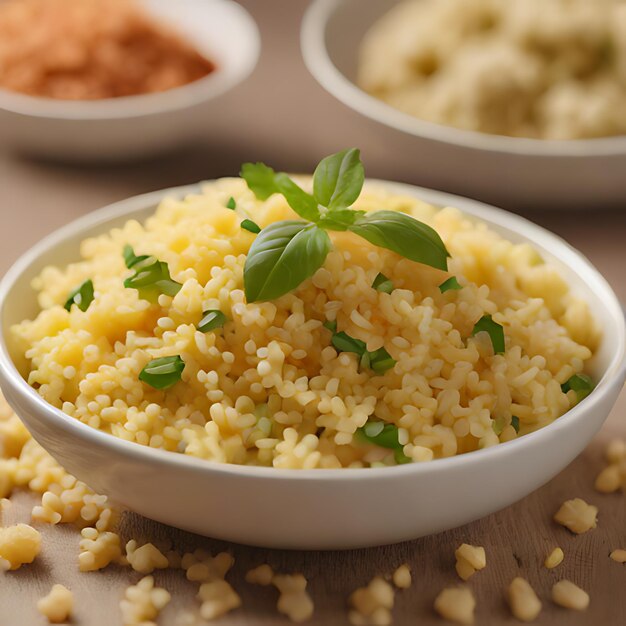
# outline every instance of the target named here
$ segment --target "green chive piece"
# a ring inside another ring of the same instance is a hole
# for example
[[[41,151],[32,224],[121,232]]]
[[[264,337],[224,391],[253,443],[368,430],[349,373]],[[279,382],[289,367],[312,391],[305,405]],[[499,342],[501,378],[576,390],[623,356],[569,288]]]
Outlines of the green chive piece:
[[[371,419],[362,427],[356,430],[357,438],[366,443],[393,450],[396,463],[401,464],[413,461],[403,453],[403,445],[400,444],[398,430],[397,426],[375,419]]]
[[[516,433],[519,433],[520,427],[520,421],[518,416],[513,415],[511,419],[511,424],[514,429]]]
[[[560,386],[564,394],[573,389],[576,393],[578,403],[588,396],[594,390],[594,384],[591,378],[585,374],[575,374]]]
[[[337,321],[335,320],[329,321],[331,320],[328,320],[323,323],[323,327],[327,329],[332,333],[336,333],[337,329]]]
[[[501,324],[494,322],[491,315],[484,315],[475,325],[472,332],[472,336],[476,335],[479,332],[488,332],[493,348],[495,354],[502,354],[505,350],[505,345],[504,330]]]
[[[365,351],[366,353],[366,343],[360,340],[351,337],[342,331],[333,335],[331,342],[336,349],[341,352],[350,352],[362,356]]]
[[[500,436],[503,431],[505,426],[506,426],[506,422],[504,418],[503,417],[499,417],[492,420],[492,428],[496,435]]]
[[[139,375],[140,380],[159,390],[164,390],[171,387],[181,380],[182,373],[185,367],[185,363],[179,355],[166,357],[154,359],[144,367]]]
[[[252,233],[257,234],[261,232],[261,228],[253,221],[249,219],[245,219],[240,224],[241,228],[246,230]]]
[[[227,316],[219,310],[208,310],[203,312],[203,317],[196,327],[198,331],[205,333],[219,328],[223,327],[227,320]]]
[[[235,210],[236,208],[236,202],[234,198],[235,197],[230,196],[226,204],[226,208],[230,209],[231,210]]]
[[[136,268],[135,274],[131,276],[124,281],[125,288],[135,288],[139,293],[140,298],[148,300],[155,303],[161,293],[173,297],[180,291],[182,285],[171,278],[167,263],[155,259],[149,263],[143,264],[139,264]]]
[[[123,251],[123,256],[125,263],[126,267],[129,269],[151,258],[149,255],[143,255],[137,256],[132,248],[129,244],[125,244]]]
[[[462,287],[455,276],[453,276],[448,279],[439,285],[439,289],[441,293],[445,293],[446,291],[453,290],[458,290],[462,289]]]
[[[392,281],[383,274],[379,272],[372,284],[372,288],[376,289],[377,291],[390,294],[394,288]]]
[[[359,363],[359,367],[362,369],[367,369],[371,367],[370,353],[367,350],[362,353]]]
[[[391,357],[391,356],[383,346],[377,350],[369,353],[371,369],[376,373],[382,375],[388,370],[394,367],[397,361]]]
[[[76,305],[81,311],[85,312],[88,308],[90,304],[94,299],[94,288],[92,280],[88,278],[70,293],[64,307],[67,311],[71,310],[72,305]]]

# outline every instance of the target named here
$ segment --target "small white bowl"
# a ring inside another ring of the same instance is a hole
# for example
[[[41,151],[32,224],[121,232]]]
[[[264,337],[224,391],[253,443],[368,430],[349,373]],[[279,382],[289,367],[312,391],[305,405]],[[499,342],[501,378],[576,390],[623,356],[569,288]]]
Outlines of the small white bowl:
[[[81,218],[44,239],[19,259],[0,284],[0,383],[6,397],[36,439],[71,473],[121,504],[149,518],[204,535],[247,544],[281,548],[340,549],[397,542],[459,526],[510,505],[550,480],[581,452],[606,419],[626,378],[626,330],[623,314],[614,292],[588,260],[558,237],[520,217],[470,200],[402,184],[380,183],[399,193],[413,195],[433,204],[456,206],[470,216],[475,216],[512,241],[532,243],[546,260],[556,266],[575,292],[586,300],[603,329],[604,339],[590,366],[598,385],[588,397],[549,426],[519,439],[472,453],[425,463],[373,469],[291,470],[221,464],[142,446],[95,430],[46,403],[17,371],[25,365],[15,354],[9,329],[13,324],[38,314],[36,295],[30,286],[32,279],[48,264],[63,265],[79,259],[79,243],[86,237],[101,234],[132,219],[144,220],[165,196],[181,197],[198,190],[198,186],[181,187],[131,198]]]
[[[146,12],[178,33],[198,51],[216,64],[216,70],[200,80],[159,93],[88,101],[73,101],[36,97],[0,89],[0,135],[2,146],[23,153],[54,159],[99,161],[132,159],[174,149],[193,140],[200,130],[211,127],[212,114],[220,104],[220,97],[246,79],[256,66],[260,53],[260,36],[255,22],[243,7],[231,0],[139,0]]]
[[[355,84],[359,48],[364,35],[375,22],[400,0],[315,0],[307,9],[301,28],[301,47],[305,63],[313,76],[331,95],[367,119],[362,132],[372,134],[383,145],[392,146],[397,157],[397,171],[410,180],[515,208],[603,208],[609,206],[623,209],[626,193],[626,136],[566,141],[515,138],[468,131],[424,121],[398,110],[363,91]]]

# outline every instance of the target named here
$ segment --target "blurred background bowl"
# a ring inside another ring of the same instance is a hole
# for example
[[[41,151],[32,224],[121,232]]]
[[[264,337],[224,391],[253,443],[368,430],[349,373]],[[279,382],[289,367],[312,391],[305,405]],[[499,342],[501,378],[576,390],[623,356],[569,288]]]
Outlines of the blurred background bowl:
[[[217,66],[216,70],[200,80],[159,93],[88,101],[73,101],[34,97],[0,89],[0,134],[3,146],[18,152],[46,158],[75,161],[102,161],[135,159],[174,149],[192,141],[201,129],[211,128],[212,112],[221,105],[219,97],[234,88],[251,74],[260,56],[260,36],[255,22],[244,8],[230,0],[139,0],[146,13],[175,31],[180,37]]]
[[[304,60],[310,72],[326,90],[345,105],[367,118],[370,123],[363,126],[363,133],[375,134],[380,144],[395,146],[398,162],[410,163],[416,172],[415,182],[517,208],[566,208],[623,207],[626,201],[626,136],[593,139],[560,141],[506,137],[463,130],[423,121],[400,111],[361,90],[355,83],[359,47],[366,32],[378,19],[392,8],[400,0],[314,0],[305,14],[301,34],[301,44]]]

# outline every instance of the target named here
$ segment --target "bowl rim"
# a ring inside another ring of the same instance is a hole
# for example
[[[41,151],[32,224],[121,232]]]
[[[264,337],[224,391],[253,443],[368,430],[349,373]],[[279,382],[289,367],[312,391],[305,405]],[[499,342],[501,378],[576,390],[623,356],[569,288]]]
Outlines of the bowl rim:
[[[376,122],[411,136],[470,149],[532,157],[582,158],[604,156],[622,156],[626,154],[626,134],[622,135],[584,139],[556,140],[506,136],[467,130],[423,120],[401,111],[362,90],[339,70],[330,57],[326,43],[326,31],[329,20],[345,0],[313,0],[305,12],[301,25],[301,52],[307,69],[323,88],[347,107]]]
[[[244,7],[233,0],[210,0],[200,4],[206,12],[219,5],[227,6],[241,26],[247,30],[248,44],[241,68],[234,72],[228,74],[220,72],[220,68],[197,80],[161,92],[92,100],[67,100],[35,96],[13,91],[0,87],[0,110],[28,117],[72,121],[129,119],[149,116],[188,108],[224,94],[250,76],[260,59],[261,39],[258,25],[251,15]]]
[[[615,384],[623,381],[626,374],[626,320],[616,295],[606,280],[587,258],[560,237],[520,216],[478,201],[413,185],[367,178],[368,184],[381,185],[391,191],[408,194],[438,206],[458,206],[462,212],[493,225],[515,230],[531,242],[544,242],[561,262],[574,266],[587,282],[592,281],[601,294],[618,330],[613,343],[614,351],[609,365],[592,393],[552,423],[517,439],[469,453],[434,460],[427,463],[415,463],[380,468],[294,469],[227,464],[145,446],[118,438],[113,435],[93,428],[46,402],[19,373],[9,352],[4,332],[0,332],[0,381],[8,401],[26,408],[28,413],[61,433],[65,432],[83,440],[88,444],[113,449],[120,456],[154,465],[168,465],[194,472],[216,473],[262,480],[271,479],[313,481],[359,480],[368,478],[389,479],[402,475],[452,471],[460,466],[485,462],[513,450],[528,452],[541,437],[556,437],[599,406]],[[45,237],[20,256],[0,281],[0,324],[2,322],[7,294],[29,268],[41,255],[88,230],[100,227],[107,229],[110,221],[154,208],[166,197],[181,197],[200,192],[203,185],[210,181],[181,186],[138,195],[109,205],[74,220]]]

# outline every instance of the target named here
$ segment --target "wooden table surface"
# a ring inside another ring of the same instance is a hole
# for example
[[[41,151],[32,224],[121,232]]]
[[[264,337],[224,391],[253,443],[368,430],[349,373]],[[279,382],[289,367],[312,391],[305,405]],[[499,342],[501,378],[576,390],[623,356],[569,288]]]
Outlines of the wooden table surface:
[[[622,494],[602,495],[593,491],[593,479],[602,466],[603,443],[611,436],[626,436],[626,395],[624,391],[606,426],[585,452],[553,481],[512,507],[462,528],[400,545],[346,552],[287,552],[238,546],[199,537],[128,514],[123,517],[121,534],[141,540],[171,539],[179,551],[202,546],[212,551],[229,549],[237,561],[229,578],[243,599],[243,607],[215,623],[257,626],[288,623],[275,610],[277,594],[273,589],[251,587],[242,578],[249,567],[268,561],[278,571],[305,573],[316,609],[311,624],[329,626],[346,623],[346,598],[353,589],[367,583],[375,574],[388,574],[403,561],[409,563],[415,576],[412,589],[397,594],[394,624],[442,624],[432,609],[433,599],[444,586],[457,583],[453,552],[462,541],[485,546],[489,565],[470,582],[477,598],[477,625],[515,624],[504,601],[503,588],[517,575],[527,576],[544,601],[544,610],[536,624],[619,626],[626,624],[626,568],[607,558],[612,549],[626,546],[626,499]],[[264,54],[253,78],[226,99],[223,116],[199,131],[199,145],[185,153],[138,164],[81,167],[40,162],[0,152],[0,274],[23,251],[53,229],[99,206],[141,192],[237,172],[240,161],[261,159],[292,170],[308,170],[320,157],[348,144],[363,147],[369,175],[393,177],[393,146],[379,146],[361,132],[360,120],[326,95],[305,72],[298,50],[298,21],[306,3],[299,0],[243,1],[257,18],[262,32]],[[77,598],[75,623],[85,626],[114,626],[121,624],[118,603],[124,588],[141,577],[127,568],[111,567],[104,571],[82,575],[77,569],[78,535],[73,528],[41,526],[44,550],[36,562],[0,579],[0,626],[29,626],[45,623],[35,610],[35,602],[54,583],[61,582],[73,590]],[[626,302],[626,210],[612,213],[591,205],[588,211],[574,214],[539,211],[529,217],[553,230],[583,251],[611,282],[619,297]],[[562,501],[578,496],[600,507],[598,529],[576,537],[550,520]],[[568,613],[548,601],[550,585],[565,576],[589,591],[592,604],[585,614]],[[197,584],[187,583],[180,571],[156,572],[156,581],[172,592],[173,600],[159,623],[171,626],[179,609],[192,606]],[[27,493],[16,494],[2,524],[28,521],[35,498]],[[556,544],[565,549],[565,562],[552,572],[542,568],[543,557]],[[302,125],[303,116],[315,113],[317,123]]]

